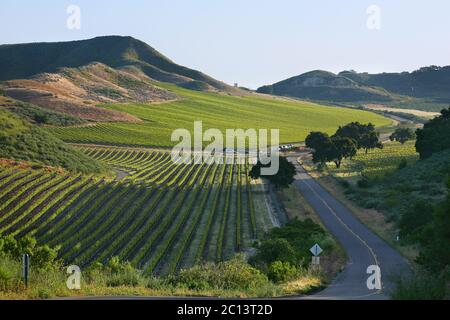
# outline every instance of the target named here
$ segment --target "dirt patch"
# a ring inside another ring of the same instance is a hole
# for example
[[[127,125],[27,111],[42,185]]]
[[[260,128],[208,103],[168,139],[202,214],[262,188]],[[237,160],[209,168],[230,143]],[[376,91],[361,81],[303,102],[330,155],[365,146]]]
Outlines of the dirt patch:
[[[45,73],[37,75],[29,79],[21,79],[2,82],[2,88],[5,93],[13,98],[56,111],[72,115],[86,120],[97,121],[143,122],[138,118],[128,113],[96,107],[100,104],[119,103],[146,103],[170,101],[176,99],[176,95],[166,90],[156,87],[153,80],[138,72],[116,70],[100,63],[94,63],[80,68],[65,68],[56,73]]]

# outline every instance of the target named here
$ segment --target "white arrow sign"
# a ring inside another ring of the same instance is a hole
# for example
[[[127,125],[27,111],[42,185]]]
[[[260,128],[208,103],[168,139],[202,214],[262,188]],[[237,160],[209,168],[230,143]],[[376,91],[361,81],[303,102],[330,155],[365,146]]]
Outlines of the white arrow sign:
[[[318,256],[323,251],[320,246],[316,243],[313,247],[311,247],[310,251],[314,256]]]

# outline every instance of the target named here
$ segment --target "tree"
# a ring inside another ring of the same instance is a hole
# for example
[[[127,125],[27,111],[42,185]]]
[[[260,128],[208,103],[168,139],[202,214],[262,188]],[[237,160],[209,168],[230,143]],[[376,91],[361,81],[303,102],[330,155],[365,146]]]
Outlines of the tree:
[[[357,149],[356,143],[353,139],[346,137],[335,135],[331,138],[325,133],[317,132],[313,132],[305,139],[306,146],[314,149],[313,156],[313,163],[320,163],[324,164],[329,161],[334,161],[336,165],[339,169],[343,158],[350,158],[356,155]]]
[[[383,148],[383,145],[379,141],[379,134],[375,131],[375,127],[372,123],[366,124],[362,124],[358,122],[352,122],[342,127],[339,127],[335,134],[337,136],[346,137],[352,139],[356,142],[357,149],[365,148],[366,154],[369,149],[379,148]]]
[[[415,146],[416,147],[416,151],[420,154],[420,158],[423,159],[430,157],[434,152],[438,152],[443,150],[450,149],[450,108],[441,111],[441,116],[435,118],[424,124],[423,129],[418,129],[416,132],[417,138]]]
[[[332,141],[328,134],[321,132],[312,132],[306,137],[305,143],[308,148],[314,149],[313,154],[313,163],[319,163],[324,164],[329,161],[333,161],[333,156],[335,153],[334,146]]]
[[[389,137],[391,141],[397,141],[403,144],[409,140],[411,140],[415,139],[416,136],[413,130],[409,128],[397,128],[393,134]]]
[[[294,176],[296,172],[295,166],[291,163],[284,157],[279,157],[279,168],[278,172],[274,175],[268,175],[264,177],[266,178],[278,188],[280,187],[285,188],[294,181]],[[256,165],[253,166],[248,175],[253,179],[257,179],[261,177],[261,167],[268,167],[272,164],[263,165],[259,160]]]
[[[370,132],[365,134],[361,136],[360,141],[360,147],[365,149],[365,153],[367,154],[369,149],[374,149],[376,148],[383,149],[383,145],[379,140],[379,136],[377,132],[373,131]]]
[[[354,140],[346,137],[334,136],[331,140],[333,144],[333,150],[330,150],[330,158],[332,158],[335,163],[337,168],[340,168],[342,159],[349,158],[355,156],[357,152],[357,148],[356,144]]]

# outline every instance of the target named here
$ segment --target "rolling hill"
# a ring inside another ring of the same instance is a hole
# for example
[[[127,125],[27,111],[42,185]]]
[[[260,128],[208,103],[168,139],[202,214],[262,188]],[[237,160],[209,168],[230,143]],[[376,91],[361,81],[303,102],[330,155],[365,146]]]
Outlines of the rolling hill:
[[[433,111],[440,111],[446,104],[450,103],[450,66],[444,67],[430,66],[411,72],[370,74],[366,73],[358,73],[354,71],[344,71],[337,74],[319,70],[309,72],[269,85],[258,88],[258,92],[306,99],[360,104],[361,103],[380,103],[402,108],[408,107]]]
[[[344,76],[336,75],[330,72],[320,70],[316,70],[278,82],[272,85],[260,87],[257,91],[261,93],[265,93],[286,96],[316,100],[323,100],[340,102],[353,101],[370,101],[385,102],[393,99],[388,92],[380,88],[364,86],[353,80]]]
[[[226,92],[232,94],[244,94],[242,90],[229,86],[198,71],[178,65],[145,43],[131,37],[107,36],[86,40],[66,42],[0,45],[0,88],[7,96],[58,112],[68,114],[85,120],[109,122],[109,121],[140,122],[139,119],[126,113],[95,107],[99,104],[135,102],[145,103],[156,102],[178,99],[175,95],[154,85],[160,82],[168,82],[187,88],[200,91]]]

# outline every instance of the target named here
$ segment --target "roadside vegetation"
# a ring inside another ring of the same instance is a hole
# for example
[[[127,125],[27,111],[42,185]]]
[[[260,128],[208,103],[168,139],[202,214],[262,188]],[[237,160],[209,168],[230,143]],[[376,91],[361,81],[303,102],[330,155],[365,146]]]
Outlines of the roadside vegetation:
[[[320,269],[311,269],[308,262],[310,245],[317,242],[330,253],[335,245],[322,228],[308,220],[303,222],[294,220],[284,227],[273,229],[257,247],[256,254],[249,264],[243,255],[237,255],[227,261],[215,263],[200,263],[191,268],[182,269],[177,272],[162,276],[151,275],[136,268],[131,263],[122,261],[117,257],[112,257],[104,263],[96,262],[82,270],[81,286],[80,290],[69,290],[66,285],[68,275],[62,261],[57,259],[58,246],[54,249],[47,246],[38,246],[34,238],[24,237],[17,241],[12,237],[0,237],[0,298],[19,299],[37,299],[66,296],[107,295],[188,296],[251,297],[272,297],[304,294],[323,287],[329,279],[329,275],[324,274]],[[21,258],[23,253],[30,253],[31,269],[29,288],[25,287],[21,273]]]
[[[449,296],[450,262],[449,250],[450,244],[449,227],[450,213],[449,201],[450,181],[450,145],[447,140],[449,133],[448,118],[450,114],[449,110],[443,110],[441,116],[428,122],[423,129],[417,130],[417,142],[411,141],[416,135],[409,130],[399,129],[391,135],[391,142],[384,143],[384,147],[367,153],[360,151],[352,157],[345,160],[339,168],[334,165],[325,164],[319,167],[320,171],[333,177],[345,194],[346,198],[353,200],[356,204],[369,211],[363,215],[383,215],[382,224],[393,229],[386,233],[382,230],[381,235],[389,242],[397,246],[414,248],[415,253],[407,255],[414,263],[416,273],[414,278],[398,279],[398,286],[392,293],[393,298],[402,299],[441,299]],[[380,224],[379,218],[369,217],[367,220]],[[380,226],[370,225],[376,230]]]

